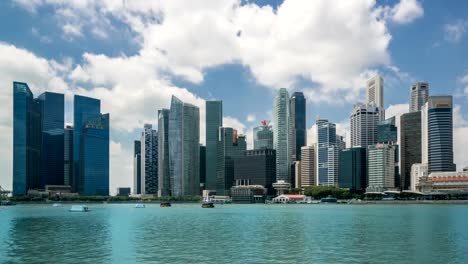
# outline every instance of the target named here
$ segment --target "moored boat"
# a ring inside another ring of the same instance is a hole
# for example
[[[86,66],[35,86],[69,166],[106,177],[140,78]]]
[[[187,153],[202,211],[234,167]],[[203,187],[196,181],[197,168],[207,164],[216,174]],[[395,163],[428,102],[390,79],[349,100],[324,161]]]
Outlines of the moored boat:
[[[203,202],[202,207],[203,208],[214,208],[214,204],[211,202]]]
[[[142,203],[138,204],[134,204],[136,205],[133,207],[138,208],[145,208],[145,204],[140,204]]]
[[[83,205],[72,205],[72,207],[68,210],[71,212],[89,212],[89,208],[87,206]]]
[[[171,203],[169,202],[161,202],[160,205],[160,207],[171,207]]]
[[[329,196],[325,198],[322,198],[320,201],[320,203],[337,203],[337,199],[333,197]]]

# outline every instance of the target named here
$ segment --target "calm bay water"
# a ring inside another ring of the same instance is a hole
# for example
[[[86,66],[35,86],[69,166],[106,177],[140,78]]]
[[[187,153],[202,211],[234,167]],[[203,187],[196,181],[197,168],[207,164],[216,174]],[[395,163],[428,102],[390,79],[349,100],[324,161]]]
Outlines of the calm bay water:
[[[418,263],[468,263],[468,205],[462,205],[218,205],[213,209],[202,209],[199,204],[173,204],[173,208],[160,208],[158,204],[150,205],[143,209],[134,209],[132,204],[113,205],[90,205],[91,213],[68,213],[69,205],[57,209],[49,205],[21,205],[0,208],[0,263],[222,263]]]

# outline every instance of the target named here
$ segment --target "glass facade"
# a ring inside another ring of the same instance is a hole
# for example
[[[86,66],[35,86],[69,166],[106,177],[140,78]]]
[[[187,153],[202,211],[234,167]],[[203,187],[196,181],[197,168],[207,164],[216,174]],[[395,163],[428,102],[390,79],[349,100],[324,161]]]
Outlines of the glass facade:
[[[40,110],[39,103],[34,99],[31,91],[26,83],[14,82],[13,85],[13,196],[25,195],[29,189],[39,187],[40,181],[39,177],[40,167],[40,141],[41,129]]]
[[[153,129],[151,124],[145,124],[141,139],[141,171],[142,183],[141,190],[142,194],[158,194],[158,135],[157,131]]]
[[[40,176],[41,182],[40,184],[42,189],[47,185],[64,185],[64,145],[65,141],[64,136],[64,94],[45,92],[38,97],[41,111],[41,124],[42,136],[41,145],[41,171]]]
[[[317,172],[318,176],[318,186],[335,186],[338,184],[339,158],[339,153],[340,151],[339,146],[336,145],[336,124],[328,122],[328,120],[323,119],[319,119],[316,121],[317,127],[317,138],[318,158],[317,160],[318,164],[318,168]]]
[[[222,107],[222,101],[206,101],[206,180],[205,189],[210,190],[216,190],[217,179],[216,172],[217,166],[216,162],[217,156],[217,147],[219,128],[223,126],[222,120],[223,116]]]
[[[80,170],[82,168],[81,163],[82,163],[81,158],[84,156],[80,154],[82,145],[81,142],[82,137],[81,134],[83,129],[86,122],[90,117],[94,117],[100,115],[100,100],[88,97],[78,95],[74,95],[74,118],[73,157],[74,160],[73,165],[73,179],[72,183],[73,191],[81,193],[84,191],[84,186],[82,185],[83,181],[84,183],[83,174]]]
[[[206,180],[206,146],[200,145],[200,186],[205,186]]]
[[[171,112],[167,109],[163,109],[158,111],[158,190],[158,196],[170,196],[171,194],[169,157],[169,112]]]
[[[134,156],[133,154],[134,160],[134,184],[133,193],[136,194],[141,194],[141,141],[139,140],[135,140],[134,143]]]
[[[71,126],[67,126],[64,131],[64,185],[68,185],[70,186],[72,185],[73,173],[73,127]]]
[[[291,168],[292,146],[293,142],[292,141],[291,112],[290,100],[288,92],[285,88],[281,88],[275,97],[274,102],[274,111],[273,115],[274,121],[274,148],[276,151],[276,180],[278,181],[282,180],[288,183],[290,182]]]
[[[397,143],[397,128],[395,125],[395,116],[380,122],[379,123],[377,127],[377,143]]]
[[[273,149],[274,148],[273,143],[273,131],[271,126],[267,124],[265,120],[265,124],[261,126],[255,127],[253,130],[253,137],[254,149],[262,149],[264,148],[269,149]]]
[[[366,148],[356,147],[343,150],[340,154],[339,185],[340,188],[348,188],[352,191],[363,192],[367,186],[367,155]]]
[[[80,179],[81,181],[79,186],[83,186],[79,193],[86,195],[101,195],[105,196],[109,195],[109,114],[105,114],[87,118],[82,129],[80,144],[81,142],[80,155],[80,170],[81,174]]]
[[[273,149],[257,149],[253,150],[248,150],[243,152],[239,157],[235,158],[235,162],[234,181],[239,182],[247,183],[250,185],[260,185],[267,188],[269,194],[275,194],[275,190],[273,189],[272,185],[276,180],[276,151]]]
[[[381,192],[389,190],[395,190],[395,146],[387,144],[376,144],[378,145],[368,146],[368,186],[366,190],[368,192]]]
[[[401,157],[400,161],[401,167],[400,187],[402,190],[406,190],[410,189],[411,184],[411,168],[413,164],[418,164],[422,162],[421,137],[421,112],[417,111],[401,115],[400,120],[400,135]]]
[[[171,105],[169,116],[169,161],[171,188],[171,192],[173,196],[199,195],[200,191],[199,186],[200,182],[199,171],[200,154],[199,145],[199,111],[198,107],[189,104],[185,104],[175,96],[172,96]]]
[[[295,92],[291,97],[291,111],[292,133],[292,142],[293,140],[292,149],[292,160],[301,160],[301,147],[307,145],[306,139],[307,139],[306,114],[306,100],[302,92]]]

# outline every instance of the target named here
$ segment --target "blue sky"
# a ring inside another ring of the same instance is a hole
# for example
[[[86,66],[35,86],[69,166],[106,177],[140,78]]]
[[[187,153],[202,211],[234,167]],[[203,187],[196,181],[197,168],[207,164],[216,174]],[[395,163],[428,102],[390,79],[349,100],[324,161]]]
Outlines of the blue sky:
[[[468,165],[468,157],[462,149],[468,142],[468,3],[464,1],[419,1],[413,0],[391,1],[345,1],[340,3],[331,1],[241,1],[231,0],[199,1],[77,1],[43,0],[31,1],[0,1],[0,77],[2,86],[0,100],[3,110],[0,116],[0,141],[4,147],[0,152],[0,166],[8,172],[0,177],[0,185],[11,187],[11,100],[11,82],[15,80],[28,82],[36,95],[45,90],[65,92],[67,103],[67,121],[71,123],[72,94],[77,93],[99,98],[103,101],[103,110],[111,114],[112,135],[111,152],[111,192],[118,186],[131,185],[132,168],[131,153],[133,139],[137,139],[144,122],[156,124],[157,109],[169,106],[170,95],[175,94],[184,100],[199,106],[204,116],[204,99],[220,99],[224,101],[225,125],[232,126],[251,137],[252,128],[263,119],[271,119],[273,98],[278,87],[286,87],[291,92],[304,91],[308,100],[307,115],[309,143],[314,140],[313,125],[317,115],[338,123],[339,133],[347,133],[348,118],[353,104],[364,99],[365,80],[378,72],[385,79],[385,103],[388,115],[398,115],[406,111],[410,84],[416,81],[429,81],[431,94],[452,94],[456,105],[455,118],[455,158],[459,165]],[[204,143],[204,127],[200,133]]]

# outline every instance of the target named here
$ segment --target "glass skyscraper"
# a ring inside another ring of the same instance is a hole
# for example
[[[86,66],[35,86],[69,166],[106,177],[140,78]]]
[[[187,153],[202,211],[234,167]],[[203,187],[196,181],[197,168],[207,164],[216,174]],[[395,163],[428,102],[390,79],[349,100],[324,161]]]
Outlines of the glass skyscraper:
[[[31,91],[26,83],[14,82],[13,85],[13,196],[26,195],[29,189],[38,187],[40,183],[39,179],[40,165],[40,144],[41,140],[40,135],[41,128],[40,111],[39,103],[35,100]]]
[[[167,109],[162,109],[158,111],[158,190],[158,196],[170,196],[171,194],[169,157],[169,115],[170,111]]]
[[[262,121],[262,126],[258,126],[253,129],[253,139],[254,149],[272,149],[274,148],[273,143],[273,132],[272,127],[266,122],[268,121]]]
[[[46,185],[64,185],[64,142],[64,95],[59,93],[45,92],[38,97],[41,111],[41,139],[41,162],[40,185],[42,189]]]
[[[176,97],[172,95],[171,106],[169,116],[169,160],[171,187],[171,192],[173,196],[181,196],[200,195],[199,185],[200,181],[199,174],[199,135],[200,131],[199,122],[199,108],[190,104],[184,103]]]
[[[317,129],[317,149],[318,156],[317,161],[318,165],[317,174],[318,181],[317,182],[319,186],[335,186],[338,184],[339,162],[339,156],[340,148],[336,144],[336,124],[328,122],[328,120],[324,119],[319,119],[316,121]]]
[[[391,118],[381,121],[379,123],[377,127],[377,143],[392,143],[396,144],[397,142],[397,128],[395,125],[395,117],[391,117]]]
[[[157,131],[153,129],[151,124],[145,124],[141,137],[141,175],[142,179],[141,184],[141,194],[158,194],[158,135]]]
[[[354,105],[352,113],[350,117],[350,123],[351,147],[365,147],[376,144],[377,140],[377,126],[380,119],[381,111],[373,101],[367,104],[358,103]]]
[[[87,118],[82,128],[81,134],[80,159],[80,186],[82,186],[81,193],[85,195],[101,195],[105,196],[109,195],[109,114],[99,115]]]
[[[429,84],[426,82],[417,82],[411,86],[410,95],[411,99],[410,104],[410,112],[416,112],[420,111],[422,106],[427,102],[429,94]]]
[[[290,105],[290,100],[288,92],[285,88],[281,88],[275,97],[274,102],[274,111],[273,115],[274,121],[274,148],[276,151],[276,180],[281,181],[290,182],[291,168],[292,146],[291,108]]]
[[[72,186],[73,174],[73,127],[71,126],[66,126],[66,127],[64,131],[64,185]]]
[[[141,194],[141,141],[139,140],[135,140],[134,143],[134,152],[133,156],[134,158],[133,163],[134,161],[134,176],[133,193],[136,194]]]
[[[421,137],[421,112],[417,111],[401,115],[400,120],[400,128],[401,164],[401,177],[400,186],[402,190],[406,190],[410,188],[410,186],[415,183],[411,183],[411,172],[413,164],[419,164],[422,162]]]
[[[205,189],[210,190],[216,190],[217,186],[217,178],[216,174],[217,166],[216,162],[217,156],[217,148],[219,128],[223,126],[223,121],[222,123],[223,116],[222,105],[222,101],[206,101],[206,180]]]
[[[307,138],[306,115],[306,100],[302,92],[295,92],[291,97],[291,110],[292,142],[293,140],[292,149],[292,160],[296,160],[301,161],[301,147],[307,145]]]
[[[90,117],[94,117],[100,115],[100,100],[88,97],[78,95],[74,95],[74,118],[73,157],[74,160],[73,165],[73,179],[72,186],[74,192],[84,193],[84,187],[82,183],[84,182],[83,175],[81,171],[81,149],[82,131],[86,122]]]
[[[360,192],[364,191],[367,186],[367,155],[366,148],[358,147],[346,149],[340,153],[339,172],[339,188],[348,188],[353,191],[357,191]]]

